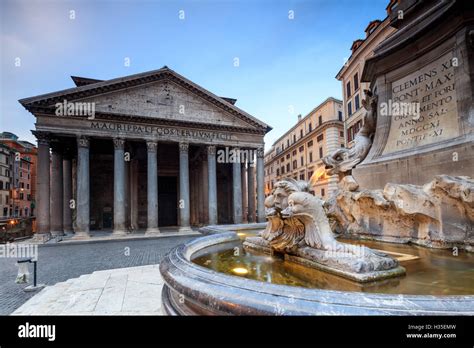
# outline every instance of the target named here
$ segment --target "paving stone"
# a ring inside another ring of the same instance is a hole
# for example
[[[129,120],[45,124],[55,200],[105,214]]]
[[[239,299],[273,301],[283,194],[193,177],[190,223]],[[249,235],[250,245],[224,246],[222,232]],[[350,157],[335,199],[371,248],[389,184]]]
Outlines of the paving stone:
[[[158,285],[132,281],[128,280],[122,308],[122,312],[133,312],[143,314],[145,310],[150,313],[160,313],[161,307],[161,292],[162,286]]]
[[[161,294],[163,283],[158,267],[144,266],[112,270],[108,272],[95,272],[89,275],[84,275],[71,280],[70,284],[60,283],[48,287],[28,301],[12,314],[17,315],[162,315]],[[90,288],[93,283],[95,288]],[[155,283],[149,283],[150,279]],[[97,287],[100,283],[101,287]]]

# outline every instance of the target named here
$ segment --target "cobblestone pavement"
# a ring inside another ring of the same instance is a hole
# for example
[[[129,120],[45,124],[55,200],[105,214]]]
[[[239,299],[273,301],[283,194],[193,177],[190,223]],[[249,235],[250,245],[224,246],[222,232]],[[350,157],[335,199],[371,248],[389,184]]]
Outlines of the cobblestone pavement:
[[[38,251],[38,283],[50,285],[96,271],[137,266],[156,264],[160,263],[165,254],[172,248],[191,239],[196,236],[183,236],[181,237],[169,237],[154,239],[113,241],[79,244],[72,244],[48,246],[39,246]],[[18,270],[16,263],[17,258],[0,258],[0,315],[10,314],[38,292],[24,292],[23,288],[31,284],[16,284],[15,281]],[[31,279],[33,266],[30,264]]]

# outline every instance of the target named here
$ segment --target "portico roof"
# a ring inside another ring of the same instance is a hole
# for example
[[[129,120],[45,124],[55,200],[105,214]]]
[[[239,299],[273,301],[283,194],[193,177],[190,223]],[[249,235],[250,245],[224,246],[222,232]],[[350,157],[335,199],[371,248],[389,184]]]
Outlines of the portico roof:
[[[192,92],[211,103],[236,117],[263,133],[268,132],[273,128],[232,104],[230,100],[218,96],[205,89],[169,68],[165,66],[160,69],[132,75],[102,81],[88,78],[73,77],[74,82],[79,86],[76,87],[18,100],[25,108],[34,114],[39,111],[50,108],[59,102],[63,102],[66,98],[69,101],[79,100],[99,95],[142,85],[161,80],[169,80]]]

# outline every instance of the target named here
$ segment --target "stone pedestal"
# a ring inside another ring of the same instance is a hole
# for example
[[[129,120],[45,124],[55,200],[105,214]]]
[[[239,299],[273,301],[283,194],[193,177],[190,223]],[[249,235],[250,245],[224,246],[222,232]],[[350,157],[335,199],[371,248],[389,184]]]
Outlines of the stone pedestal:
[[[473,111],[474,41],[472,6],[469,1],[439,1],[426,2],[418,1],[403,1],[390,16],[390,25],[396,27],[397,31],[378,46],[373,57],[367,60],[361,80],[371,83],[371,88],[378,96],[377,122],[373,144],[365,160],[352,171],[353,176],[364,189],[382,189],[386,183],[423,185],[438,175],[472,176],[474,172],[474,126],[472,120]],[[404,114],[398,113],[401,107],[415,107]],[[406,14],[404,19],[397,18],[399,10]],[[418,102],[419,112],[415,111]]]

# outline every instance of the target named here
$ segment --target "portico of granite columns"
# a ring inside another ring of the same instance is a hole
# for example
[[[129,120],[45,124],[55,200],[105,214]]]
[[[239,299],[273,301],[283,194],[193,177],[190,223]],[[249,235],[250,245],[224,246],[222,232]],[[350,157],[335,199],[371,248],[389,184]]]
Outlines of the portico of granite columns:
[[[51,234],[53,237],[64,235],[63,228],[63,163],[62,150],[61,144],[53,141],[52,146],[51,175],[50,179],[51,181],[50,201],[51,227]]]
[[[84,136],[80,136],[77,141],[78,148],[77,169],[77,178],[76,180],[77,184],[76,221],[75,239],[82,238],[89,238],[90,216],[90,183],[89,142],[89,138]]]
[[[71,207],[72,193],[72,162],[70,154],[64,152],[62,165],[63,167],[63,232],[66,234],[73,234],[72,221],[72,211]]]
[[[179,177],[180,199],[178,203],[180,215],[180,223],[179,232],[191,232],[190,223],[190,203],[189,180],[189,144],[184,142],[179,142],[179,168],[180,172]]]
[[[248,222],[251,223],[255,222],[256,218],[255,217],[255,169],[254,171],[255,163],[253,158],[249,159],[247,169],[248,191]]]
[[[125,140],[120,138],[113,138],[114,148],[114,224],[113,235],[122,235],[126,234],[125,223],[125,165],[124,150]]]
[[[49,149],[50,147],[48,134],[37,132],[34,133],[38,140],[38,159],[37,182],[37,206],[36,210],[37,228],[37,232],[35,236],[36,240],[45,240],[49,239],[51,235],[50,232],[50,153]]]
[[[209,225],[213,225],[217,224],[217,186],[216,163],[216,146],[212,145],[207,146],[208,166],[208,199],[209,205],[208,209],[209,219]]]
[[[233,148],[234,154],[233,158],[234,158],[232,165],[233,165],[233,186],[232,184],[233,190],[233,222],[236,224],[242,224],[242,203],[241,172],[241,163],[240,148]]]
[[[157,142],[147,142],[147,210],[147,227],[146,234],[155,234],[160,232],[158,226],[158,183],[157,160]]]
[[[257,204],[258,222],[266,222],[264,207],[264,202],[265,198],[264,193],[264,151],[263,147],[257,149]]]

